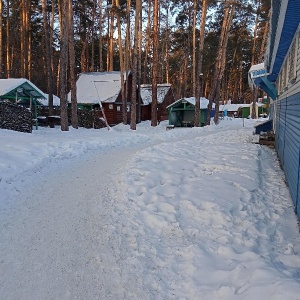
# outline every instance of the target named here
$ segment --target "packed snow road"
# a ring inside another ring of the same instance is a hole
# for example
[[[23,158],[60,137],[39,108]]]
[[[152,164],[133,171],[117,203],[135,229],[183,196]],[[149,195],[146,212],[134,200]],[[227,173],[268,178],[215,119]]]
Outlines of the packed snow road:
[[[143,299],[143,287],[138,285],[130,286],[124,280],[120,263],[125,250],[121,248],[122,230],[119,220],[122,208],[126,205],[126,199],[116,199],[119,182],[118,176],[128,161],[137,151],[161,141],[161,137],[152,139],[144,135],[133,136],[130,132],[119,133],[117,128],[111,132],[103,132],[102,142],[99,142],[99,131],[95,131],[97,137],[86,135],[82,140],[76,135],[68,140],[64,137],[58,138],[54,131],[55,142],[49,140],[41,128],[35,137],[8,131],[6,147],[12,144],[10,151],[5,152],[3,156],[8,162],[3,165],[5,171],[0,179],[0,223],[0,299],[10,300],[61,299],[125,299],[129,295],[136,299]],[[14,157],[16,135],[18,136],[20,149]],[[178,137],[195,136],[195,132],[191,134],[182,132]],[[172,139],[173,132],[164,131],[162,133]],[[26,169],[24,160],[33,166]],[[76,156],[76,152],[83,155],[81,159]],[[36,158],[37,148],[41,157]],[[32,137],[34,144],[30,145]],[[23,172],[19,175],[17,169]]]
[[[240,120],[227,119],[216,126],[202,128],[178,128],[166,131],[163,123],[154,129],[147,123],[141,124],[134,133],[126,126],[118,126],[111,130],[72,130],[68,133],[49,129],[42,129],[30,135],[0,130],[0,300],[57,299],[176,300],[266,300],[299,300],[300,289],[299,270],[300,237],[291,199],[275,151],[252,143],[253,120],[245,120],[246,128]]]

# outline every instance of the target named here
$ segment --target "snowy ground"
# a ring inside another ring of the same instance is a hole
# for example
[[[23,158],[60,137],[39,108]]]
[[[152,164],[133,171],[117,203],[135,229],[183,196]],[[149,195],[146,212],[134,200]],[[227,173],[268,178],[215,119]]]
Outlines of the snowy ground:
[[[40,128],[31,134],[0,130],[0,299],[9,299],[208,299],[300,299],[300,235],[290,196],[274,150],[253,143],[253,121],[237,119],[228,119],[215,126],[200,128],[178,128],[166,131],[164,122],[153,129],[148,121],[141,124],[133,132],[127,126],[119,125],[109,131],[80,129],[62,133],[59,128],[51,129]]]

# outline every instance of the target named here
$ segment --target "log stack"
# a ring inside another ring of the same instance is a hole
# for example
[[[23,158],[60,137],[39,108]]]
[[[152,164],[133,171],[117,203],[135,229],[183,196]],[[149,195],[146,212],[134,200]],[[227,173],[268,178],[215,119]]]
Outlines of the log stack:
[[[102,115],[102,111],[87,110],[83,110],[79,109],[77,110],[78,122],[78,126],[80,127],[89,128],[93,128],[97,129],[101,128],[106,127],[105,121]],[[49,108],[47,107],[39,107],[38,109],[38,113],[39,125],[44,126],[48,126],[49,124]],[[55,116],[59,117],[60,115],[60,108],[54,106],[52,115],[50,120],[54,120],[54,125],[60,125],[60,120],[59,118],[55,118]],[[71,109],[68,109],[68,111],[69,127],[71,124]],[[45,118],[45,121],[41,122],[39,121],[43,118]]]
[[[0,128],[23,132],[26,132],[31,133],[32,131],[32,125],[33,117],[31,111],[26,108],[23,106],[12,103],[10,101],[4,100],[0,100]]]
[[[78,110],[77,112],[78,116],[78,126],[81,127],[89,128],[93,128],[93,111],[82,110]]]

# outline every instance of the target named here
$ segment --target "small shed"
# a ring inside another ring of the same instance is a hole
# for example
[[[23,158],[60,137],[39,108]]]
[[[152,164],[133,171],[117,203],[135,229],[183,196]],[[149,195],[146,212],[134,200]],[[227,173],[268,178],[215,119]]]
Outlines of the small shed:
[[[169,114],[169,125],[173,125],[176,127],[190,127],[194,126],[195,104],[195,97],[189,98],[183,98],[178,100],[172,104],[167,107]],[[209,101],[207,98],[201,97],[200,101],[200,105],[199,126],[203,126],[206,124],[207,114],[207,109]],[[213,108],[214,110],[214,103]]]
[[[0,79],[0,99],[7,100],[12,101],[10,102],[21,104],[27,107],[32,107],[32,105],[37,106],[43,105],[42,101],[46,100],[47,98],[45,94],[31,82],[29,80],[22,78],[10,78],[8,79]]]
[[[223,114],[224,117],[228,116],[229,117],[234,117],[238,116],[238,109],[243,105],[239,104],[226,104],[222,105],[219,105],[219,112]]]
[[[158,120],[162,121],[164,120],[168,120],[168,111],[167,107],[176,101],[173,95],[171,84],[164,83],[157,85],[157,111],[158,109],[157,116]],[[141,105],[141,112],[142,120],[150,120],[151,118],[152,91],[152,84],[142,84],[140,90],[140,95],[142,104]]]

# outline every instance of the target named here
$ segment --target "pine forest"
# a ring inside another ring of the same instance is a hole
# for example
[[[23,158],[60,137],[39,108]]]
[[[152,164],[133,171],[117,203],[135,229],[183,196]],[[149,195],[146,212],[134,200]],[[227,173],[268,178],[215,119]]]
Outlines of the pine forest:
[[[0,74],[1,78],[27,78],[45,92],[59,96],[63,102],[70,90],[76,91],[75,81],[80,73],[89,72],[122,71],[121,73],[132,71],[135,84],[151,84],[155,87],[158,83],[168,83],[172,84],[175,99],[194,96],[198,98],[204,96],[215,102],[230,100],[234,103],[250,103],[254,96],[248,85],[248,71],[252,64],[263,62],[268,34],[268,21],[270,17],[270,0],[109,0],[2,0],[0,4]]]

